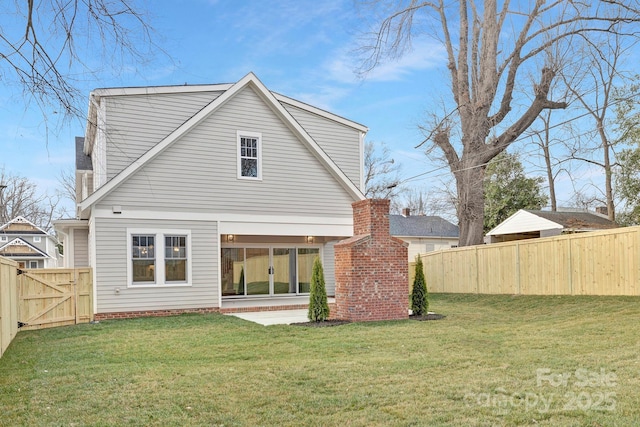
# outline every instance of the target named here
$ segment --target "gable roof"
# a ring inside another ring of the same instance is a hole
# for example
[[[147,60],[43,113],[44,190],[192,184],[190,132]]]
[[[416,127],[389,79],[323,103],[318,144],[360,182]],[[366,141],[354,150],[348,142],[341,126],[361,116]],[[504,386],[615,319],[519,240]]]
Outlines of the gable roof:
[[[76,170],[93,170],[92,160],[91,157],[84,152],[84,145],[85,137],[75,137],[76,153],[76,160],[75,164],[76,166]]]
[[[618,228],[617,224],[606,217],[590,212],[574,212],[552,211],[527,210],[527,212],[561,225],[566,229],[605,229]]]
[[[133,162],[118,174],[77,205],[81,213],[106,196],[146,164],[152,160],[196,126],[216,111],[243,89],[247,87],[253,88],[258,95],[285,124],[307,147],[325,167],[341,184],[354,199],[362,200],[366,197],[356,186],[282,105],[273,93],[268,90],[264,85],[252,72],[233,85],[215,85],[222,86],[227,90],[186,121],[153,147]],[[100,96],[118,95],[114,90],[101,90]],[[175,91],[184,91],[184,87],[177,86]],[[359,124],[361,131],[365,132],[366,128]],[[130,91],[121,94],[132,93]]]
[[[588,231],[617,228],[617,224],[598,214],[587,212],[576,212],[529,210],[519,210],[493,229],[488,232],[486,236],[497,235],[511,234],[558,229],[563,230],[584,231]]]
[[[17,258],[18,257],[32,258],[35,257],[49,258],[51,257],[38,248],[31,244],[21,238],[15,238],[15,239],[4,245],[0,247],[0,254],[5,257]],[[25,248],[20,250],[11,251],[11,248]]]
[[[459,238],[459,227],[438,216],[429,216],[419,215],[415,216],[389,215],[390,233],[392,236],[415,237],[442,237]]]
[[[18,216],[0,227],[0,234],[17,234],[44,235],[49,236],[48,233],[25,218],[21,216]]]

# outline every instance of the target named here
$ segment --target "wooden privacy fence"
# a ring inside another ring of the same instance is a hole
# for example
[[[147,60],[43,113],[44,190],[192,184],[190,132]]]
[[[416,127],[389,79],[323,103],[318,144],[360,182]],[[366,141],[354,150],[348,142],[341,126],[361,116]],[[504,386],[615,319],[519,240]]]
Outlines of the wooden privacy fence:
[[[16,272],[18,264],[11,260],[0,257],[0,358],[18,332],[18,303],[17,280]]]
[[[553,237],[445,250],[421,255],[423,261],[428,290],[433,292],[496,294],[563,295],[619,295],[640,296],[640,226],[610,230]],[[413,279],[415,263],[410,264],[410,285]]]
[[[19,304],[19,321],[24,324],[20,330],[37,329],[91,322],[93,318],[93,307],[92,276],[90,268],[81,268],[77,269],[40,269],[20,270],[18,276]]]

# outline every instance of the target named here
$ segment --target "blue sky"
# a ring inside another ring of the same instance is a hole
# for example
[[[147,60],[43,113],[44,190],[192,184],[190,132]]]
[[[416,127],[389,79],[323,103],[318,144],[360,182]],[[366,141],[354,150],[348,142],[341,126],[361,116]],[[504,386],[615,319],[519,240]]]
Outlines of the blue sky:
[[[172,0],[148,0],[146,4],[151,14],[150,23],[158,32],[157,42],[169,55],[159,54],[146,64],[129,64],[114,73],[106,66],[97,78],[86,77],[79,83],[86,100],[80,109],[86,112],[89,92],[94,88],[106,87],[215,83],[236,82],[251,70],[272,90],[325,109],[368,126],[367,141],[384,142],[391,148],[393,158],[402,165],[402,177],[411,177],[441,166],[429,162],[422,152],[413,148],[423,140],[417,126],[448,89],[443,48],[428,38],[414,43],[414,48],[398,61],[381,65],[362,80],[353,71],[359,64],[356,51],[367,11],[357,9],[352,0],[280,0],[276,1]],[[74,165],[74,137],[84,135],[84,122],[77,120],[59,127],[56,114],[48,113],[46,120],[34,104],[26,108],[22,92],[18,87],[1,85],[0,90],[0,167],[31,179],[44,191],[54,192],[61,169],[71,171]],[[449,178],[445,170],[413,181],[413,185],[425,189]],[[98,64],[99,59],[89,53],[86,58],[89,63]]]
[[[362,25],[359,13],[351,0],[281,0],[277,2],[193,0],[178,2],[171,0],[153,0],[146,4],[152,15],[151,23],[158,32],[158,43],[170,56],[158,55],[150,64],[131,64],[120,73],[103,73],[99,79],[80,82],[87,101],[90,90],[100,87],[160,85],[236,82],[251,70],[272,90],[328,110],[370,127],[367,139],[371,141],[383,141],[394,150],[393,158],[402,163],[405,177],[425,169],[425,159],[414,147],[422,138],[416,127],[432,98],[433,90],[432,82],[443,73],[443,52],[439,46],[430,42],[421,45],[398,62],[382,66],[362,80],[353,72],[358,63],[355,53]],[[20,88],[1,86],[0,92],[0,164],[8,171],[25,176],[37,183],[42,190],[54,191],[61,169],[73,169],[74,156],[73,137],[84,135],[84,123],[77,121],[59,127],[56,115],[50,113],[46,120],[34,104],[27,108]],[[82,112],[87,109],[87,103],[81,106]]]

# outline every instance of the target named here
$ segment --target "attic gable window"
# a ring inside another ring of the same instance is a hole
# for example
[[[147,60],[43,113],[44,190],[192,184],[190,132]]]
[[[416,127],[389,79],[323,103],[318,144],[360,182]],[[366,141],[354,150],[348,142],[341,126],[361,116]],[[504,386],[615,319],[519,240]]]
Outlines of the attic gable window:
[[[262,180],[262,167],[261,162],[262,158],[261,151],[261,140],[262,138],[260,133],[238,131],[237,134],[238,158],[238,179],[247,179]]]

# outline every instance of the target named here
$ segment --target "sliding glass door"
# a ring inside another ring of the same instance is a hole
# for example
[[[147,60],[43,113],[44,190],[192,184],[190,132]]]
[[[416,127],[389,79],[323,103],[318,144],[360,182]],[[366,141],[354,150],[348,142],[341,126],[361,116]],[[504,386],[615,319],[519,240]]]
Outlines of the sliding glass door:
[[[222,296],[275,296],[305,294],[309,293],[313,262],[320,254],[320,248],[272,247],[236,247],[232,248],[222,248],[221,255],[222,283]]]

